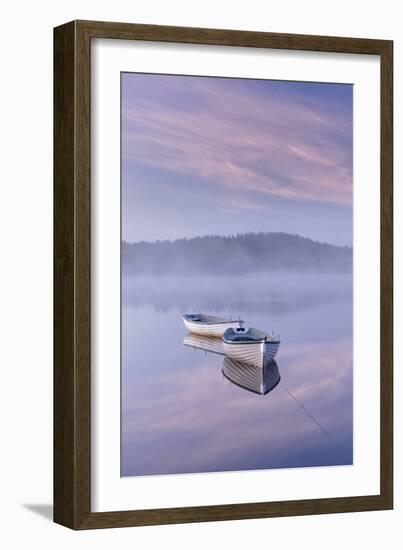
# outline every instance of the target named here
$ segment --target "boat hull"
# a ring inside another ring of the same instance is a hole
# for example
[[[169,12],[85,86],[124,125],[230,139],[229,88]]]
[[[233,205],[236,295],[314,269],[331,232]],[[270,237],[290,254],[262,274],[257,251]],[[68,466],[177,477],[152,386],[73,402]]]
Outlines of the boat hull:
[[[280,345],[280,341],[269,342],[271,341],[251,342],[228,342],[224,340],[223,345],[224,350],[227,356],[234,360],[246,363],[261,368],[269,361],[273,360],[276,355]]]
[[[188,331],[194,334],[203,336],[222,337],[228,328],[233,328],[239,326],[239,322],[237,321],[221,323],[207,323],[193,322],[183,318],[184,324]]]

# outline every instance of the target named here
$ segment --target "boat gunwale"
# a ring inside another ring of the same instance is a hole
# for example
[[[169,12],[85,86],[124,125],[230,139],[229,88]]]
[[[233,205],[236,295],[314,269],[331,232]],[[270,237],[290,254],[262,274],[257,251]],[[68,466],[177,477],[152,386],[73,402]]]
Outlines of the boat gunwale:
[[[218,321],[202,321],[194,320],[186,318],[187,314],[183,314],[182,318],[189,323],[195,324],[198,325],[209,325],[230,324],[237,324],[245,322],[242,320],[234,320],[230,319],[226,320],[225,319]]]
[[[228,344],[258,344],[262,343],[273,344],[280,344],[282,340],[270,340],[266,338],[259,340],[240,340],[236,341],[228,340],[223,337],[223,341]]]

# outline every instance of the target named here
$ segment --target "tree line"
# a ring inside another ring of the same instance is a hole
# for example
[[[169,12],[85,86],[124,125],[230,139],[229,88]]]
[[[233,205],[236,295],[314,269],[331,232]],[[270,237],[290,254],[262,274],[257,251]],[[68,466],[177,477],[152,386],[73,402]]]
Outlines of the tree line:
[[[150,242],[122,243],[122,265],[124,270],[135,275],[162,275],[166,274],[183,275],[211,274],[216,275],[236,275],[277,271],[342,272],[352,272],[352,248],[347,246],[338,246],[319,242],[297,235],[285,233],[262,233],[242,233],[230,236],[210,235],[198,237]]]

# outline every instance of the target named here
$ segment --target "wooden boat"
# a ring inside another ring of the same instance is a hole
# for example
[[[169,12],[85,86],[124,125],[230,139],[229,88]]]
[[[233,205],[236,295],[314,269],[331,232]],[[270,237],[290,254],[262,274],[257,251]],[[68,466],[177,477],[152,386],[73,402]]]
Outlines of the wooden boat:
[[[241,325],[243,321],[237,320],[227,319],[215,316],[202,314],[183,314],[183,321],[186,328],[193,334],[216,337],[222,337],[227,329]]]
[[[262,368],[265,362],[272,360],[276,355],[280,345],[280,341],[279,336],[270,335],[264,332],[254,328],[249,328],[240,327],[236,328],[230,328],[225,331],[223,338],[223,345],[226,355],[232,359]]]
[[[190,347],[207,352],[221,355],[225,355],[223,347],[223,343],[222,339],[214,337],[195,335],[190,333],[183,339],[183,344]]]
[[[277,363],[273,360],[265,363],[262,368],[225,357],[223,363],[222,372],[224,376],[234,384],[247,390],[261,395],[265,395],[271,391],[277,386],[281,379]]]

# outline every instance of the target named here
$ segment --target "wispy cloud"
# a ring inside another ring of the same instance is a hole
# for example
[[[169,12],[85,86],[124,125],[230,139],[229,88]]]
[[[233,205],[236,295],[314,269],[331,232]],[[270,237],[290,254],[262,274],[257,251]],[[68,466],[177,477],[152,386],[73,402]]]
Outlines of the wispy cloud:
[[[301,199],[350,205],[352,196],[351,113],[342,109],[339,104],[326,98],[308,101],[304,95],[282,93],[272,82],[260,83],[258,89],[255,82],[242,80],[142,75],[126,75],[123,90],[123,151],[124,159],[154,168],[205,179],[214,184],[243,192],[251,191],[293,199]],[[251,208],[252,201],[245,201],[244,208]]]

